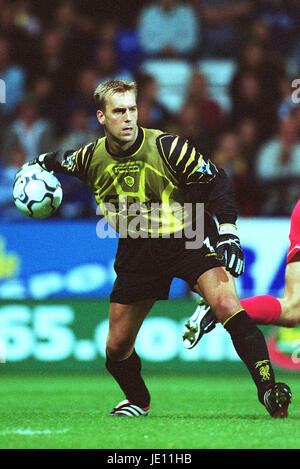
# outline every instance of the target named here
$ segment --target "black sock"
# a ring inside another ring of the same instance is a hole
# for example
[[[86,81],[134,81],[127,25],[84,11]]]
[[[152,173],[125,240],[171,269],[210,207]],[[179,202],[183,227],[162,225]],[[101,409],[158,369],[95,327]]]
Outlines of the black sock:
[[[150,402],[150,395],[141,375],[141,360],[134,350],[131,356],[125,360],[119,361],[111,360],[107,354],[106,359],[106,368],[118,383],[127,398],[130,402],[143,408],[149,406]]]
[[[270,361],[267,346],[263,334],[250,317],[242,310],[233,316],[227,321],[224,323],[224,327],[229,333],[236,351],[239,356],[248,368],[257,387],[259,400],[262,402],[265,391],[270,387],[274,385],[275,381],[274,373]]]

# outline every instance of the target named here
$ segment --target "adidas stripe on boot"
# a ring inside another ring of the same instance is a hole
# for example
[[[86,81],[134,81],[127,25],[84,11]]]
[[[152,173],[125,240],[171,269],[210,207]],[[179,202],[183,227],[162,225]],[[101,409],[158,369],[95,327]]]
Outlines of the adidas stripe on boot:
[[[147,416],[149,412],[150,406],[143,408],[131,403],[130,401],[126,400],[119,402],[119,404],[108,414],[111,416],[125,416],[134,417]]]

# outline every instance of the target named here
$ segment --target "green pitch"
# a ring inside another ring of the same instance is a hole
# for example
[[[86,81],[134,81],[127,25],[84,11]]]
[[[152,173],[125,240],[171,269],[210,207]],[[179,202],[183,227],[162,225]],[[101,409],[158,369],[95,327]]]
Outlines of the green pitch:
[[[212,374],[187,375],[183,374],[145,375],[145,379],[151,391],[152,397],[151,414],[145,418],[113,418],[106,415],[123,398],[117,386],[108,375],[15,375],[1,374],[1,390],[0,448],[49,448],[82,449],[86,448],[111,449],[146,449],[263,448],[300,448],[300,376],[292,373],[283,377],[277,372],[278,379],[287,381],[293,392],[293,402],[290,408],[290,417],[285,420],[275,420],[270,417],[256,398],[256,391],[247,373],[221,373],[212,372]]]

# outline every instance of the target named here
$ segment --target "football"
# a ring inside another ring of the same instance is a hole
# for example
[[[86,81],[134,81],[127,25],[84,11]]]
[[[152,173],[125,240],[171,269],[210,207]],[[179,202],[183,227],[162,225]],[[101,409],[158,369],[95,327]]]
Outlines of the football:
[[[29,169],[20,175],[15,181],[13,189],[13,196],[16,207],[26,216],[34,218],[46,218],[50,216],[58,209],[61,204],[63,195],[61,185],[57,178],[52,174],[42,169],[38,169]]]

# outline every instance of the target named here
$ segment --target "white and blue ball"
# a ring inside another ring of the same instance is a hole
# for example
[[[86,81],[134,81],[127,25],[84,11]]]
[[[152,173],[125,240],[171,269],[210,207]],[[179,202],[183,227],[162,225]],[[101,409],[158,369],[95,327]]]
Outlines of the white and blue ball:
[[[57,178],[52,174],[42,169],[28,169],[19,175],[16,180],[13,189],[13,196],[16,207],[26,216],[39,219],[49,217],[58,209],[61,204],[63,195],[61,185]]]

